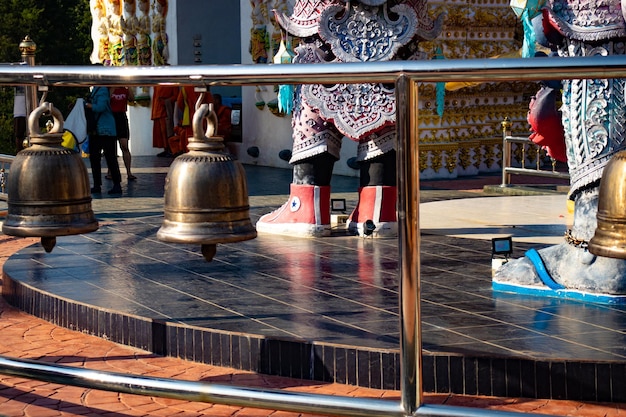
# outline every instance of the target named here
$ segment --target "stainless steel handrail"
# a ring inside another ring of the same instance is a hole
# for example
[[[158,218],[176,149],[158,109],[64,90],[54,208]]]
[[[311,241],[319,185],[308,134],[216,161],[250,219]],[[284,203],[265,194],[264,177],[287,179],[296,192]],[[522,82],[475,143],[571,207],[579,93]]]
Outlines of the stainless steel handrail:
[[[421,378],[421,322],[419,310],[420,288],[419,249],[419,213],[418,132],[418,82],[475,81],[485,82],[500,81],[535,81],[552,79],[605,78],[626,77],[626,56],[593,57],[580,58],[396,61],[369,63],[344,63],[285,65],[241,65],[138,67],[105,67],[47,66],[19,68],[0,67],[0,85],[28,84],[42,86],[139,85],[149,86],[161,84],[190,85],[245,85],[274,84],[396,82],[398,146],[398,209],[400,262],[401,396],[400,404],[396,407],[383,400],[372,400],[372,415],[426,415],[449,416],[474,415],[517,415],[489,410],[424,405]],[[363,412],[359,401],[346,397],[325,397],[320,403],[306,408],[310,412],[339,415],[339,410],[344,410],[347,415],[361,416]],[[256,395],[252,406],[285,410],[299,410],[302,405],[301,394],[281,392],[265,400]],[[232,392],[213,396],[209,401],[230,404],[239,401],[238,394],[245,388],[232,388]],[[49,381],[48,372],[38,372],[34,364],[24,365],[24,376]],[[82,370],[104,380],[112,378],[110,373]],[[11,373],[6,358],[0,365],[0,373]],[[73,378],[69,377],[61,383],[73,384]],[[188,392],[189,398],[200,398]]]
[[[335,397],[324,395],[290,392],[282,390],[267,390],[208,383],[132,375],[119,373],[98,371],[23,359],[8,358],[0,356],[0,370],[3,374],[86,388],[140,395],[153,396],[200,402],[219,403],[247,407],[272,409],[279,404],[283,410],[311,413],[317,413],[322,409],[330,415],[345,416],[404,416],[404,411],[397,401],[367,399],[363,398]]]
[[[334,416],[385,417],[401,417],[407,415],[399,402],[391,400],[335,396],[293,392],[282,390],[259,389],[200,382],[141,376],[93,370],[24,359],[9,358],[0,356],[0,370],[3,374],[86,388],[132,394],[220,404],[226,404],[245,407],[273,409],[279,406],[281,410],[309,413],[325,414]],[[423,405],[419,411],[419,415],[430,416],[472,417],[484,415],[481,410],[463,407]],[[488,415],[496,417],[522,417],[520,413],[492,411]]]
[[[141,85],[148,86],[160,84],[195,85],[201,86],[216,85],[302,84],[311,83],[352,83],[375,82],[394,83],[402,74],[416,82],[438,82],[461,81],[483,82],[504,81],[534,81],[554,79],[597,78],[618,78],[626,75],[626,61],[623,56],[605,56],[538,59],[491,59],[369,62],[365,63],[339,63],[284,65],[273,64],[263,65],[213,65],[148,67],[134,66],[112,67],[74,66],[14,66],[0,67],[0,85],[32,84],[42,86]]]

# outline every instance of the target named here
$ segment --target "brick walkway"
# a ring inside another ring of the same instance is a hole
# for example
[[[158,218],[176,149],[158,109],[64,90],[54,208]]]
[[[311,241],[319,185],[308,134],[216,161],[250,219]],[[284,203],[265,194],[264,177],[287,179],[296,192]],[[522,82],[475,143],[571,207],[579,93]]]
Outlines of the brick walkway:
[[[272,389],[277,388],[317,394],[334,394],[359,397],[399,399],[399,392],[368,389],[338,384],[325,384],[257,374],[156,356],[150,353],[120,345],[99,338],[58,327],[10,307],[0,297],[0,355],[11,357],[33,359],[92,369],[149,376]],[[303,416],[297,413],[190,402],[78,388],[0,375],[0,417],[30,416],[34,417],[63,416],[173,416],[188,417],[197,416],[278,417]],[[425,401],[430,404],[441,404],[507,411],[576,416],[617,416],[626,414],[626,404],[599,404],[568,401],[438,395],[427,395]],[[26,239],[0,235],[0,267],[11,254],[26,246],[36,243],[38,239]]]

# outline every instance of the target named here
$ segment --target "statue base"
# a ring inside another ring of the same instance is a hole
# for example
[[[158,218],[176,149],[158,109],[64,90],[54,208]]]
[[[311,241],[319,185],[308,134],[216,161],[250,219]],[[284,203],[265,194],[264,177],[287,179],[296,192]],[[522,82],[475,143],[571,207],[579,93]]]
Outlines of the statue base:
[[[537,286],[525,285],[508,282],[501,282],[496,279],[492,279],[492,288],[494,291],[512,293],[527,296],[552,297],[552,298],[567,299],[585,302],[589,302],[602,304],[621,305],[626,305],[626,295],[612,295],[596,294],[570,289],[553,289],[547,286]]]

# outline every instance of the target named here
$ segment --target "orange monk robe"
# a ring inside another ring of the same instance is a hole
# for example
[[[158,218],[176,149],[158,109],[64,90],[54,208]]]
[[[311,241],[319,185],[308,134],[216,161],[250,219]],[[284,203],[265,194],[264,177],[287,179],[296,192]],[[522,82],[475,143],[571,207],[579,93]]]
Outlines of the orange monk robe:
[[[179,92],[179,86],[156,85],[154,91],[152,101],[151,120],[153,120],[153,147],[157,148],[168,149],[168,137],[173,136],[173,107]]]
[[[217,135],[223,137],[225,141],[229,140],[231,135],[232,127],[231,119],[232,109],[227,106],[222,105],[216,110],[216,114],[218,119],[218,124]]]
[[[192,124],[196,103],[201,93],[194,91],[194,86],[184,86],[181,87],[176,100],[175,110],[177,113],[177,130],[182,130],[182,146],[185,152],[188,138],[193,136],[193,131]],[[209,104],[213,103],[213,98],[210,92],[206,90],[201,104],[205,103]],[[188,120],[184,117],[186,105],[188,109]]]

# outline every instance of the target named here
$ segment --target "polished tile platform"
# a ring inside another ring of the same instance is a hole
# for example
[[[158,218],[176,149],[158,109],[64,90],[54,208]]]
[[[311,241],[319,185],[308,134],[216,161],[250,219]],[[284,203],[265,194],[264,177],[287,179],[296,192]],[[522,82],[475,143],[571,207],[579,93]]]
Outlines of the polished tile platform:
[[[348,235],[338,227],[329,238],[311,239],[266,235],[245,242],[219,245],[213,262],[205,262],[198,245],[181,245],[157,241],[156,233],[161,224],[163,184],[169,162],[156,158],[135,158],[137,181],[125,184],[122,198],[94,198],[94,209],[101,223],[100,231],[85,235],[60,237],[51,254],[35,244],[15,254],[5,263],[3,292],[10,303],[30,313],[66,327],[165,355],[264,373],[390,389],[399,389],[398,243],[396,239],[364,239]],[[626,307],[494,292],[491,287],[491,236],[514,235],[516,257],[523,256],[525,249],[558,242],[570,220],[565,195],[487,197],[475,190],[477,183],[498,181],[496,177],[423,182],[421,197],[421,293],[423,364],[423,389],[431,392],[626,402]],[[252,221],[285,202],[292,171],[246,165]],[[346,198],[349,210],[356,203],[357,178],[334,177],[332,198]]]

